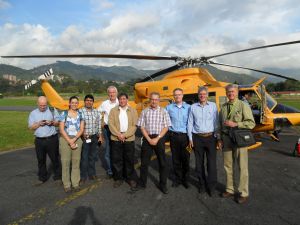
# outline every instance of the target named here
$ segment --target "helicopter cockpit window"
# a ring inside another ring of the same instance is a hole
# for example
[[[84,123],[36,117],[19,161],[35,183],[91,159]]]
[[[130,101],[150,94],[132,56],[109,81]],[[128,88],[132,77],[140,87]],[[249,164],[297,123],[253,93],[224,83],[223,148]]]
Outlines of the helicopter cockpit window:
[[[267,107],[271,110],[275,107],[277,103],[276,100],[274,100],[267,92],[266,95],[266,101]]]
[[[256,123],[260,123],[261,114],[262,110],[261,109],[262,105],[262,101],[261,100],[257,95],[255,91],[251,90],[247,90],[243,91],[239,91],[239,99],[248,104],[251,109]]]
[[[266,99],[266,103],[267,107],[271,110],[277,105],[277,101],[266,92],[265,91]],[[261,89],[262,88],[258,87],[257,91],[261,94]]]
[[[185,94],[183,98],[183,101],[191,105],[197,102],[199,102],[198,94],[197,93],[195,94]],[[215,102],[216,102],[216,93],[214,92],[209,92],[208,101]]]

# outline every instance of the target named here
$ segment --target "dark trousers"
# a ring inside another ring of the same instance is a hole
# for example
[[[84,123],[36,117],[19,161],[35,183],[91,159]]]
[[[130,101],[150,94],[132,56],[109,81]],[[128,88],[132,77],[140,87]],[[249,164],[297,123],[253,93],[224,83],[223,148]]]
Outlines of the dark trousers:
[[[196,172],[199,179],[200,186],[201,185],[207,185],[207,186],[210,190],[214,190],[217,182],[217,178],[216,157],[216,138],[212,135],[208,137],[203,137],[196,135],[198,134],[193,134],[193,138],[194,150],[196,161]],[[205,172],[204,159],[204,155],[206,155],[207,165],[207,178],[206,180]]]
[[[110,151],[111,145],[111,141],[110,136],[111,138],[111,133],[109,129],[108,125],[105,125],[103,130],[104,140],[104,157],[106,162],[107,168],[107,173],[108,175],[112,175],[111,160],[111,155]]]
[[[166,186],[167,182],[167,175],[168,175],[166,158],[165,151],[165,141],[164,137],[158,141],[157,145],[153,146],[149,144],[147,140],[144,137],[141,149],[141,168],[140,179],[143,186],[146,186],[147,182],[148,171],[148,167],[150,163],[153,152],[154,151],[157,157],[158,163],[159,165],[160,183],[161,186]],[[150,138],[154,138],[158,135],[151,135]]]
[[[81,179],[87,179],[87,177],[95,176],[96,174],[95,163],[97,158],[98,148],[98,137],[97,135],[93,135],[90,137],[91,141],[90,143],[86,143],[86,140],[83,140],[81,156],[80,167],[80,171]]]
[[[46,161],[47,157],[47,153],[52,163],[54,175],[53,178],[55,180],[61,179],[61,175],[59,159],[59,146],[58,135],[56,135],[46,138],[35,138],[35,146],[36,154],[38,162],[38,176],[40,181],[46,181],[48,178],[47,166]]]
[[[137,181],[137,176],[136,172],[134,168],[134,163],[135,145],[134,141],[126,142],[115,141],[111,141],[111,156],[112,166],[113,176],[114,180],[124,180],[122,179],[129,181]]]
[[[170,130],[169,134],[170,140],[170,146],[172,153],[172,157],[173,167],[175,175],[175,182],[187,181],[189,180],[189,176],[190,166],[189,167],[190,159],[190,153],[186,150],[186,146],[187,148],[189,142],[187,134],[171,132]]]

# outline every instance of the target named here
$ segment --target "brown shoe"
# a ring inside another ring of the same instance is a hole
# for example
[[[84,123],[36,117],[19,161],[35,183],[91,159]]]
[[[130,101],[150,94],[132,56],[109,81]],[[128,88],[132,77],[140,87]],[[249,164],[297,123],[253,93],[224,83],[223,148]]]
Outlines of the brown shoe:
[[[90,175],[89,180],[97,180],[99,178],[95,175],[91,176]]]
[[[121,180],[118,180],[114,181],[113,187],[116,188],[120,187],[123,183],[123,181]]]
[[[239,196],[237,200],[237,203],[242,204],[246,202],[247,202],[248,198],[249,197],[245,197]]]
[[[73,187],[73,189],[75,192],[80,191],[81,187],[80,189],[80,186],[75,186],[77,187]]]
[[[71,192],[71,188],[69,187],[64,187],[65,194],[66,193],[70,193]]]
[[[131,180],[129,181],[128,182],[128,183],[130,187],[131,190],[133,191],[137,191],[138,190],[137,185],[137,183],[135,181]]]
[[[235,195],[226,191],[222,193],[222,197],[225,198],[229,198],[234,196]]]
[[[85,184],[86,180],[87,179],[81,179],[79,183],[79,186],[81,186]]]

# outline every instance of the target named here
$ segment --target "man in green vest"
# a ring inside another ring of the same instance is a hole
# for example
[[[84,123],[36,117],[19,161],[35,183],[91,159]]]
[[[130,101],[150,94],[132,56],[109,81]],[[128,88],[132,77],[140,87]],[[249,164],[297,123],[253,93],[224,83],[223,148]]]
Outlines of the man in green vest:
[[[223,147],[224,167],[226,174],[226,190],[221,196],[225,198],[233,197],[235,193],[234,180],[234,166],[236,161],[238,162],[239,166],[240,177],[238,189],[239,196],[238,194],[237,202],[241,204],[246,202],[249,196],[249,186],[248,163],[248,152],[247,148],[238,148],[232,141],[230,137],[230,130],[234,128],[241,128],[252,129],[255,127],[255,123],[252,112],[249,106],[242,101],[238,99],[238,85],[232,84],[226,85],[226,94],[229,101],[222,105],[220,113],[220,121],[221,141],[218,142],[218,147],[221,148]]]

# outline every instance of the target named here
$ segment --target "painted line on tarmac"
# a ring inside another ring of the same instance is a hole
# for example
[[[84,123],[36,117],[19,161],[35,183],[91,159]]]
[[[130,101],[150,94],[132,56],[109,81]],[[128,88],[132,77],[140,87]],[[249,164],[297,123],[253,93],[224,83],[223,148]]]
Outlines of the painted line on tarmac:
[[[30,145],[30,146],[19,148],[18,149],[6,150],[0,152],[0,155],[2,155],[18,151],[30,149],[36,147],[34,145]]]
[[[63,207],[68,204],[80,197],[81,197],[89,193],[90,193],[101,186],[104,182],[104,180],[102,179],[98,179],[97,181],[89,186],[84,188],[79,191],[75,192],[63,199],[57,201],[52,209],[42,208],[35,211],[34,212],[27,215],[20,219],[10,223],[7,225],[17,225],[32,221],[36,219],[38,219],[44,216],[48,213],[53,212],[59,208]],[[134,165],[135,169],[139,168],[141,164],[141,162],[139,162]],[[166,147],[165,153],[167,154],[171,151],[169,147]],[[155,160],[157,158],[155,154],[151,157],[151,161]]]

